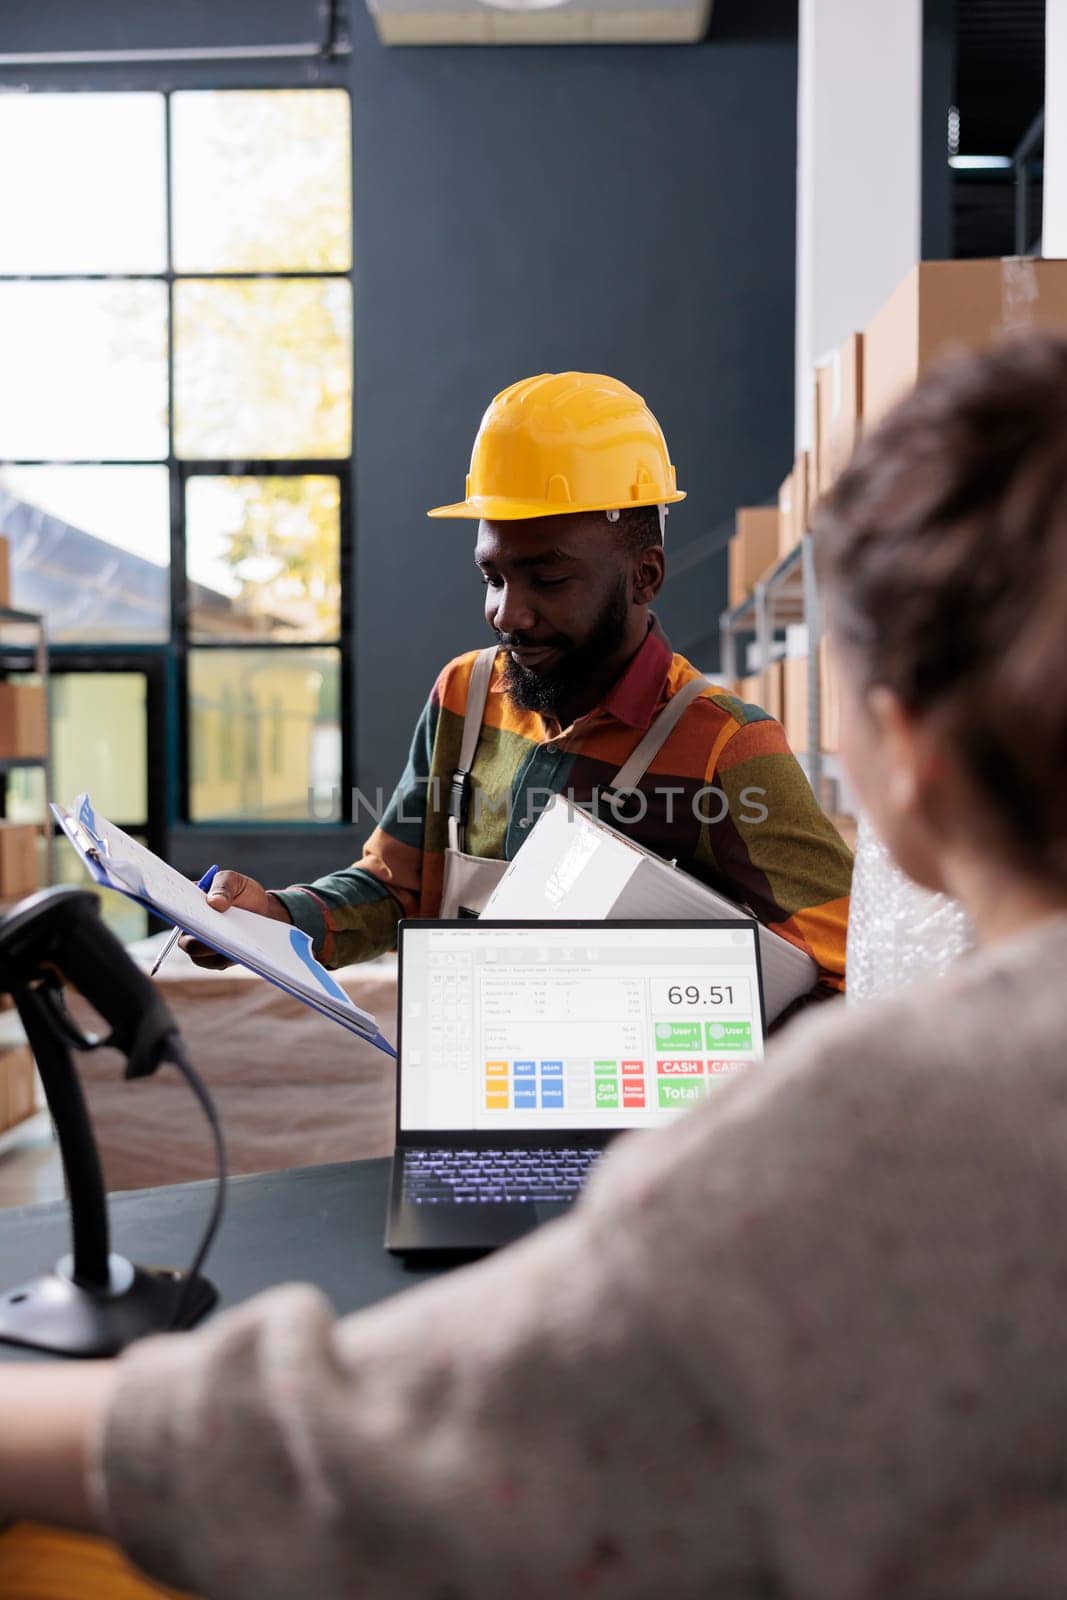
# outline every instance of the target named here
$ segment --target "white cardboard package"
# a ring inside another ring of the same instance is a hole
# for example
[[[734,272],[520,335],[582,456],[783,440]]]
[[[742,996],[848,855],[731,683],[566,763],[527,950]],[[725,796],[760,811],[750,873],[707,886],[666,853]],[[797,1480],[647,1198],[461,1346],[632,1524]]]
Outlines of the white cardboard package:
[[[486,919],[618,920],[637,919],[661,920],[750,918],[751,913],[633,841],[558,794],[550,801],[480,914]],[[806,953],[761,924],[759,938],[767,1023],[773,1022],[793,1001],[810,990],[817,980],[817,966]]]

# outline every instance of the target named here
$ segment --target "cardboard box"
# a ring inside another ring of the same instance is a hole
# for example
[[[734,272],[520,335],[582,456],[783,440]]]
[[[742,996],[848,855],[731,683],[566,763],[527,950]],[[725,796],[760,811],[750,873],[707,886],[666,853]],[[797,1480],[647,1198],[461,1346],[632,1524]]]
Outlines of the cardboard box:
[[[736,689],[737,697],[748,704],[754,705],[766,711],[778,720],[782,720],[782,662],[777,659],[761,672],[739,680]]]
[[[793,480],[793,525],[791,547],[799,543],[810,527],[813,498],[811,491],[811,452],[805,451],[798,456],[794,465]]]
[[[783,664],[781,660],[771,661],[760,675],[759,695],[758,702],[766,712],[780,722],[783,717]]]
[[[11,580],[10,545],[8,539],[0,535],[0,607],[9,607],[11,603]]]
[[[778,549],[778,510],[773,507],[740,508],[736,514],[735,533],[728,546],[729,584],[729,606],[734,608],[750,593],[755,584],[776,561]]]
[[[799,543],[809,524],[809,482],[810,452],[804,452],[796,458],[792,472],[779,489],[778,559],[782,559]]]
[[[826,469],[830,478],[818,492],[825,493],[847,465],[858,442],[864,420],[864,400],[865,340],[863,334],[855,333],[848,337],[834,355],[830,364],[830,415],[828,423],[828,461]]]
[[[866,426],[880,417],[933,365],[953,352],[986,347],[1002,335],[1035,327],[1050,327],[1067,331],[1067,261],[1024,258],[923,262],[913,269],[875,317],[866,333],[863,366],[863,418]]]
[[[18,899],[33,892],[40,886],[38,862],[38,830],[34,824],[0,821],[0,901]]]
[[[0,1050],[0,1130],[14,1126],[34,1114],[36,1106],[34,1059],[27,1045],[18,1045]]]
[[[863,335],[853,333],[829,359],[816,366],[812,463],[809,487],[810,509],[812,513],[818,500],[828,492],[850,459],[860,435],[863,412]]]
[[[47,747],[47,703],[45,685],[38,683],[24,683],[0,682],[0,759],[44,757]]]
[[[792,548],[794,481],[794,476],[792,472],[783,480],[778,493],[778,533],[776,557],[778,560]]]
[[[797,753],[807,752],[809,742],[808,715],[808,656],[794,656],[785,658],[782,664],[783,674],[783,713],[782,720],[789,746]]]

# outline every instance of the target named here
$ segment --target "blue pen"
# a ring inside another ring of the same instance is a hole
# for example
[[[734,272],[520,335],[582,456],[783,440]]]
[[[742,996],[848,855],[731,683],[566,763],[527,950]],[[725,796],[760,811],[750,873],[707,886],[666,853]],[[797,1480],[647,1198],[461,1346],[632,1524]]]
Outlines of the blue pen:
[[[163,962],[175,945],[183,930],[177,925],[164,945],[151,970],[149,976],[154,977],[160,968]],[[197,887],[206,893],[210,888],[214,878],[219,869],[218,864],[212,864],[199,879]]]

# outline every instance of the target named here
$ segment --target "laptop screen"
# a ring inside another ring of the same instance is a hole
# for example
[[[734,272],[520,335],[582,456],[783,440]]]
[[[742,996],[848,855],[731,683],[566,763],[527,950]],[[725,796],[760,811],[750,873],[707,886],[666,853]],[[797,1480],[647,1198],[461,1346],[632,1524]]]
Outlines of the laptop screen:
[[[403,1131],[554,1131],[655,1126],[693,1105],[754,1061],[763,1059],[763,1030],[755,924],[499,924],[471,921],[455,924],[404,922],[401,935],[400,1126]]]

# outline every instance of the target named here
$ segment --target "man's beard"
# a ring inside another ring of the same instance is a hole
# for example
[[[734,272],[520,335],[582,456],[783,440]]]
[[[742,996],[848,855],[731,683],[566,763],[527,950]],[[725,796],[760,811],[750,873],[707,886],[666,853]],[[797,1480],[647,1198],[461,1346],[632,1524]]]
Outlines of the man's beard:
[[[629,612],[626,580],[620,576],[618,584],[606,599],[592,631],[582,645],[570,648],[548,672],[539,673],[523,667],[508,653],[504,670],[504,687],[514,704],[521,710],[547,715],[561,722],[568,703],[585,685],[591,673],[595,674],[605,660],[616,654],[624,641]],[[498,634],[503,647],[527,642],[520,635]]]

